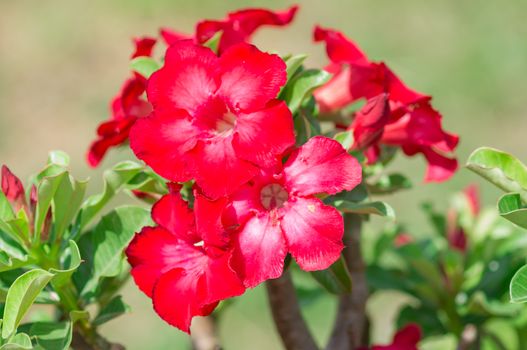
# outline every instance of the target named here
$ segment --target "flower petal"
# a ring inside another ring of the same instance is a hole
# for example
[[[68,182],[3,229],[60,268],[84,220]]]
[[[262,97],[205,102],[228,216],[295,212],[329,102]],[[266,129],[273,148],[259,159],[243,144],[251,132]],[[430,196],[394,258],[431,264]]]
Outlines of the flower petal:
[[[332,62],[336,63],[361,64],[366,64],[369,62],[367,57],[357,45],[349,39],[345,37],[342,33],[335,30],[316,26],[314,30],[314,42],[324,41],[326,45],[326,49],[328,56]]]
[[[232,145],[232,137],[226,137],[218,136],[218,137],[199,142],[196,147],[191,153],[194,158],[196,182],[203,191],[205,195],[212,199],[216,199],[220,197],[228,195],[235,191],[241,185],[253,177],[257,170],[256,166],[239,158]]]
[[[152,208],[152,219],[159,225],[166,229],[171,233],[178,238],[186,241],[192,243],[198,242],[201,238],[194,233],[196,229],[194,215],[188,205],[181,197],[180,193],[171,193],[162,197]]]
[[[243,158],[266,168],[271,167],[277,163],[277,157],[289,148],[294,145],[295,141],[293,118],[290,111],[284,101],[273,100],[265,109],[251,113],[238,115],[233,145],[238,155]]]
[[[360,183],[362,178],[362,170],[357,160],[346,152],[342,146],[337,141],[321,136],[317,136],[312,138],[306,143],[294,152],[291,155],[284,166],[285,182],[290,192],[295,193],[302,196],[319,193],[323,193],[334,194],[344,190],[348,191],[352,189]]]
[[[142,56],[146,56],[150,57],[157,40],[155,38],[149,37],[142,37],[138,38],[133,39],[135,47],[135,50],[131,57],[132,58],[134,58]]]
[[[319,200],[315,198],[296,198],[296,200],[289,201],[282,210],[284,214],[281,222],[281,226],[285,236],[290,252],[301,268],[307,271],[322,270],[327,268],[338,259],[343,248],[342,239],[344,231],[343,219],[341,215],[335,208],[325,205]]]
[[[221,85],[218,93],[223,96],[233,111],[254,111],[265,107],[269,100],[276,98],[280,89],[286,82],[287,77],[286,70],[286,64],[279,56],[262,52],[252,45],[242,43],[231,47],[220,57]]]
[[[130,131],[136,120],[136,118],[124,118],[126,119],[111,120],[103,123],[98,127],[99,138],[90,145],[87,156],[88,164],[92,167],[98,166],[109,149],[122,144],[127,141]]]
[[[179,239],[174,235],[163,228],[159,227],[144,227],[140,233],[136,234],[126,250],[126,254],[129,262],[132,267],[131,273],[137,286],[147,295],[151,297],[154,285],[157,279],[164,273],[176,267],[183,268],[192,268],[197,261],[203,258],[204,254],[198,248]]]
[[[380,139],[384,131],[384,128],[390,117],[390,109],[388,101],[388,94],[383,93],[368,100],[362,109],[356,113],[355,118],[350,128],[353,131],[354,139],[353,149],[365,149],[377,143]]]
[[[1,172],[1,189],[5,196],[8,200],[14,207],[15,213],[25,204],[25,194],[24,187],[20,179],[15,175],[11,171],[6,165],[2,165]]]
[[[184,111],[180,110],[169,115],[165,114],[152,114],[148,117],[138,119],[134,126],[130,132],[130,146],[138,158],[143,160],[159,174],[164,177],[172,181],[181,182],[191,180],[193,165],[187,154],[196,144],[197,140],[196,138],[200,131],[192,125],[190,118]]]
[[[215,201],[210,200],[195,191],[194,194],[195,198],[194,207],[197,231],[205,245],[224,248],[228,245],[230,237],[224,228],[221,220],[223,212],[227,203],[227,198],[221,198]]]
[[[208,48],[196,45],[190,40],[183,40],[176,42],[168,48],[166,55],[164,66],[150,77],[147,91],[148,99],[152,104],[157,112],[170,113],[177,109],[185,109],[189,114],[194,115],[199,108],[205,104],[217,89],[217,84],[215,76],[217,58],[215,54]]]
[[[283,233],[278,220],[274,218],[268,213],[263,213],[250,218],[240,232],[237,238],[237,243],[234,255],[234,262],[244,281],[246,287],[251,288],[268,279],[279,278],[283,271],[284,260],[287,254],[286,244]]]
[[[339,64],[331,64],[324,69],[333,75],[331,79],[326,84],[315,90],[313,95],[320,106],[321,113],[328,113],[336,111],[344,107],[353,102],[353,98],[350,92],[350,68]]]

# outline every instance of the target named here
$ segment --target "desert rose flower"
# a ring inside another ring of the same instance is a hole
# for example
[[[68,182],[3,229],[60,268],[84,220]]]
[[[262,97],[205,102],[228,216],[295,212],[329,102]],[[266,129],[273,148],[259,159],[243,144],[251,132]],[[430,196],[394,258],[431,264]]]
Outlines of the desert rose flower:
[[[373,345],[369,350],[418,350],[418,344],[421,339],[421,330],[419,326],[415,324],[409,324],[400,330],[395,334],[393,339],[392,344],[386,345]],[[368,348],[362,348],[358,350],[368,350]]]
[[[227,200],[210,201],[196,192],[194,210],[190,209],[177,192],[173,192],[163,197],[153,206],[152,217],[157,226],[144,228],[135,236],[125,253],[132,268],[131,273],[138,287],[148,296],[152,298],[154,309],[168,323],[188,333],[193,316],[204,316],[210,314],[220,300],[242,294],[245,289],[231,266],[232,250],[230,246],[229,236],[221,224],[221,215]]]
[[[252,45],[242,43],[231,47],[218,57],[208,48],[194,44],[190,41],[178,41],[167,50],[165,65],[151,76],[147,89],[148,99],[153,106],[153,113],[146,118],[139,119],[132,129],[130,136],[131,147],[138,158],[142,159],[158,173],[171,181],[184,182],[194,178],[199,186],[207,196],[214,199],[231,193],[254,176],[260,167],[271,167],[277,162],[277,156],[293,145],[295,141],[291,113],[285,103],[274,98],[286,81],[286,65],[280,57],[262,52]]]
[[[369,162],[374,163],[377,159],[381,150],[380,145],[384,145],[400,147],[406,155],[412,156],[420,152],[426,158],[428,165],[424,181],[444,181],[451,177],[458,168],[458,163],[453,154],[459,140],[458,136],[446,132],[442,129],[441,114],[431,106],[431,97],[411,89],[402,82],[384,62],[371,62],[358,46],[338,31],[316,27],[314,33],[314,41],[323,41],[326,45],[326,50],[331,63],[326,69],[335,75],[325,86],[316,90],[314,95],[323,113],[332,113],[360,99],[366,99],[367,103],[356,115],[349,128],[353,133],[355,141],[354,148],[364,150]]]
[[[285,256],[290,253],[301,268],[307,271],[327,269],[338,258],[343,247],[342,240],[344,229],[342,216],[336,209],[323,203],[315,194],[334,194],[344,190],[351,190],[361,182],[362,170],[356,159],[349,155],[338,142],[328,138],[318,136],[313,138],[290,155],[284,165],[280,163],[273,168],[261,170],[258,175],[231,196],[231,202],[224,215],[225,225],[240,230],[236,236],[235,265],[240,272],[246,287],[253,287],[265,280],[279,277],[282,273]]]

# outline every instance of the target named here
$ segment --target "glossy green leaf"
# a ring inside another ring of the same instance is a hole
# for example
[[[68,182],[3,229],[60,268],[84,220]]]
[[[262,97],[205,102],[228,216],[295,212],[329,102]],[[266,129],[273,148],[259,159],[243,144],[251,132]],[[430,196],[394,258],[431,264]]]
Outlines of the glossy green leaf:
[[[287,83],[279,97],[281,99],[285,101],[294,115],[303,103],[317,87],[319,87],[326,83],[331,78],[331,74],[323,70],[309,69],[310,70],[305,70],[293,77],[290,82]]]
[[[286,59],[285,60],[286,65],[287,81],[291,81],[290,80],[299,69],[300,68],[307,57],[308,56],[304,54],[301,54],[297,55],[291,56]]]
[[[0,345],[0,350],[22,350],[33,349],[32,343],[30,338],[27,334],[23,333],[18,333],[12,337],[7,343],[1,346]]]
[[[313,278],[318,282],[329,292],[333,294],[343,294],[350,293],[352,288],[352,283],[350,275],[344,260],[341,256],[337,261],[326,270],[314,271],[310,273]]]
[[[0,220],[6,221],[14,218],[15,216],[10,203],[3,192],[1,190],[0,192]]]
[[[68,173],[66,171],[62,171],[55,175],[43,178],[39,184],[37,188],[38,196],[38,200],[36,209],[35,220],[35,231],[34,242],[40,241],[40,234],[48,211],[51,206],[52,200],[59,186],[65,177],[68,177]]]
[[[340,132],[336,134],[335,133],[334,139],[340,143],[343,147],[343,148],[347,150],[350,149],[353,145],[354,141],[353,132],[349,131],[343,131],[345,132]]]
[[[17,214],[16,218],[6,221],[5,224],[8,225],[11,230],[11,232],[15,234],[19,239],[16,241],[21,242],[29,242],[30,236],[30,224],[25,210],[20,210]]]
[[[61,322],[37,322],[32,325],[30,331],[31,336],[36,338],[37,344],[45,350],[68,350],[72,340],[72,323],[69,321],[65,321]]]
[[[70,162],[70,158],[68,154],[62,151],[56,150],[50,152],[48,158],[48,164],[55,164],[65,168],[69,166]]]
[[[218,51],[219,45],[223,32],[221,29],[220,31],[218,31],[209,39],[204,43],[203,42],[203,46],[210,48],[213,52],[217,53]]]
[[[33,259],[31,259],[27,256],[26,256],[22,258],[16,258],[9,255],[3,251],[0,251],[0,272],[3,272],[15,269],[29,265],[33,263]]]
[[[471,154],[467,162],[467,168],[471,170],[506,192],[518,192],[523,202],[527,202],[527,167],[515,157],[505,152],[490,148],[484,147],[478,149]]]
[[[142,227],[151,224],[150,213],[148,210],[137,207],[125,206],[116,209],[104,216],[96,226],[91,234],[93,249],[92,256],[83,257],[91,262],[91,274],[90,278],[85,285],[81,294],[85,294],[92,291],[97,287],[100,278],[104,277],[115,276],[119,271],[124,249],[126,248],[136,232],[140,231]]]
[[[510,297],[512,302],[517,303],[523,303],[527,301],[527,264],[518,270],[514,275],[510,283]]]
[[[523,307],[519,305],[515,304],[508,303],[504,303],[498,300],[489,300],[483,292],[477,290],[472,296],[469,300],[467,304],[466,313],[470,315],[475,315],[487,317],[513,317],[518,315]]]
[[[395,213],[392,207],[386,203],[380,201],[360,203],[351,202],[343,200],[335,200],[332,204],[340,211],[345,213],[366,214],[370,214],[382,216],[390,218],[395,220]]]
[[[77,269],[80,265],[82,261],[79,249],[75,241],[71,240],[69,242],[69,255],[70,253],[69,263],[67,268],[62,270],[56,269],[49,269],[55,276],[52,281],[53,287],[60,287],[67,283],[73,274]]]
[[[70,179],[70,176],[64,176],[57,189],[53,199],[54,238],[56,241],[60,239],[67,228],[72,222],[79,210],[83,201],[87,185],[87,181],[79,181]]]
[[[8,294],[6,300],[3,318],[2,332],[2,336],[4,339],[9,337],[16,329],[20,323],[20,322],[41,291],[46,286],[53,276],[52,273],[39,269],[35,269],[25,273],[18,277],[8,290]]]
[[[143,166],[137,163],[130,161],[124,161],[116,165],[111,169],[105,171],[103,176],[104,178],[104,188],[102,193],[89,197],[83,204],[81,208],[82,212],[81,217],[80,229],[84,228],[102,209],[115,195],[118,192],[125,187],[127,183],[143,170]]]
[[[523,228],[527,230],[527,207],[523,205],[519,193],[510,193],[504,195],[500,198],[498,202],[498,206],[499,214],[506,219]]]
[[[98,326],[111,320],[125,313],[130,312],[130,307],[122,300],[122,296],[119,295],[114,298],[103,308],[101,310],[95,318],[93,324]]]
[[[408,189],[412,188],[412,182],[408,178],[401,174],[395,173],[381,176],[374,184],[368,184],[368,188],[372,194],[390,194],[396,192],[400,190]]]
[[[144,56],[140,56],[133,59],[130,64],[131,70],[135,71],[147,79],[156,71],[161,68],[160,64],[152,58]]]

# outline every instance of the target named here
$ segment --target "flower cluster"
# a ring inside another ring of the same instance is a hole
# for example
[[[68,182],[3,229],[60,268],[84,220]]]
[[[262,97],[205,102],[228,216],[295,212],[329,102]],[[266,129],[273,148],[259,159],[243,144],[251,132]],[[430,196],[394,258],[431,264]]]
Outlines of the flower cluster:
[[[431,97],[413,90],[406,86],[384,62],[372,62],[356,44],[337,31],[316,27],[314,31],[314,40],[324,42],[331,62],[325,69],[335,75],[330,82],[316,91],[315,96],[323,112],[328,113],[336,112],[356,101],[363,99],[367,100],[365,106],[357,112],[348,128],[353,133],[354,139],[353,149],[364,150],[369,162],[373,163],[377,161],[382,150],[381,146],[391,146],[400,147],[406,155],[423,154],[428,163],[425,181],[444,181],[451,177],[458,167],[458,163],[453,154],[459,140],[458,136],[443,131],[441,125],[442,115],[431,106]]]
[[[289,24],[297,11],[297,7],[275,12],[262,9],[249,9],[232,13],[224,20],[206,20],[197,24],[195,34],[191,36],[166,28],[160,29],[160,40],[147,37],[135,40],[136,48],[132,57],[150,57],[157,42],[162,41],[166,46],[162,67],[147,76],[135,71],[112,103],[112,119],[102,124],[88,155],[89,163],[95,167],[110,147],[129,142],[134,154],[168,182],[169,191],[152,208],[153,227],[144,227],[135,237],[126,251],[134,280],[141,290],[153,300],[154,307],[163,320],[189,333],[192,317],[210,314],[221,300],[239,295],[265,281],[282,276],[285,259],[289,254],[304,271],[326,270],[338,259],[343,248],[344,223],[340,211],[321,200],[343,191],[351,191],[362,182],[362,166],[349,152],[364,151],[370,163],[378,159],[383,145],[400,145],[406,154],[423,153],[431,164],[427,179],[444,180],[455,167],[455,159],[447,157],[457,143],[458,138],[441,131],[440,114],[431,108],[429,97],[410,90],[382,63],[373,63],[352,43],[337,32],[316,28],[315,39],[326,41],[332,64],[327,70],[335,75],[328,83],[312,93],[313,89],[323,84],[307,87],[303,99],[290,109],[287,97],[295,78],[285,61],[277,55],[261,51],[249,42],[253,33],[263,25],[283,26]],[[317,104],[322,113],[332,113],[361,98],[368,99],[367,105],[354,115],[350,127],[354,135],[354,144],[348,151],[337,140],[311,133],[301,140],[297,123],[305,105]]]

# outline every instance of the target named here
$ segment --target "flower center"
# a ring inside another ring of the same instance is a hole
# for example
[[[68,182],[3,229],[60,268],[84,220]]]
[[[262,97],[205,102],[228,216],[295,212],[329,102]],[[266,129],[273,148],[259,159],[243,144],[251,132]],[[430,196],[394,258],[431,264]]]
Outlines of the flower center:
[[[270,210],[276,208],[281,208],[288,199],[288,193],[280,184],[274,183],[265,186],[261,189],[260,196],[261,203],[264,208]]]
[[[228,111],[222,116],[222,117],[217,120],[215,129],[217,134],[222,135],[226,134],[233,130],[234,127],[236,123],[236,117],[232,112]]]

